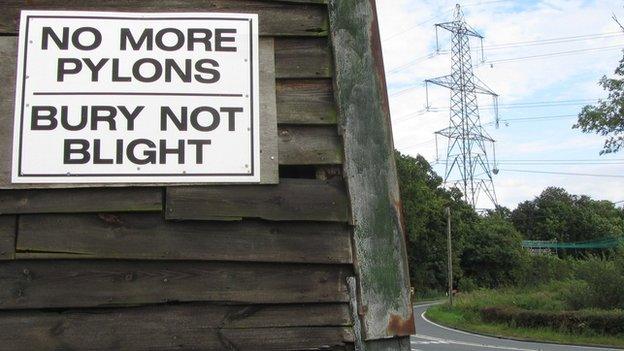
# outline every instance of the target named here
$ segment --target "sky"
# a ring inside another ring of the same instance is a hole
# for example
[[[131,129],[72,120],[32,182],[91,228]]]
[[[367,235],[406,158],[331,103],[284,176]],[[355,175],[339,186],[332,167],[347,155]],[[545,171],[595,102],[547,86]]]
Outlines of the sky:
[[[624,152],[599,156],[605,138],[572,128],[582,107],[607,96],[597,82],[603,75],[612,76],[624,50],[624,34],[611,17],[615,15],[624,20],[624,2],[617,0],[570,1],[562,0],[467,0],[461,4],[467,23],[485,37],[483,61],[478,40],[470,42],[475,75],[499,95],[499,128],[495,127],[491,96],[479,96],[481,121],[489,135],[494,138],[499,171],[494,180],[498,203],[512,209],[520,202],[533,199],[549,186],[561,187],[573,194],[584,194],[596,199],[618,202],[624,200]],[[440,52],[436,54],[436,38],[434,24],[451,20],[456,1],[440,0],[377,0],[377,7],[392,120],[395,147],[404,154],[425,156],[438,174],[443,174],[446,155],[446,140],[438,138],[437,147],[433,132],[449,127],[449,90],[429,85],[429,101],[430,111],[426,111],[425,79],[450,74],[450,32],[438,30]],[[485,196],[481,196],[477,207],[490,208],[494,207]],[[535,172],[573,173],[586,175],[567,175]]]

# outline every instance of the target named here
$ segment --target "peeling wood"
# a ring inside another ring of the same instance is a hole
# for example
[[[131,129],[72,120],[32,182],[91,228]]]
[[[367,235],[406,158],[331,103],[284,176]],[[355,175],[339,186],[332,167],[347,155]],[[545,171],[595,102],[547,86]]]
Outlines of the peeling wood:
[[[329,4],[331,38],[333,47],[336,75],[336,98],[338,105],[340,128],[343,134],[345,153],[344,167],[354,226],[355,269],[358,276],[358,288],[365,339],[372,340],[412,334],[414,330],[411,317],[412,313],[406,251],[400,211],[398,207],[399,196],[389,112],[374,0],[332,0]]]

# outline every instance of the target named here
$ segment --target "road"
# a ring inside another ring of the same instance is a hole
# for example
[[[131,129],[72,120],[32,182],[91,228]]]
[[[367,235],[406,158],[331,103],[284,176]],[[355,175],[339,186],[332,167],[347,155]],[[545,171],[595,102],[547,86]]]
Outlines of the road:
[[[451,329],[438,325],[427,320],[423,315],[426,310],[430,305],[423,305],[414,307],[416,322],[417,334],[411,337],[411,351],[494,351],[498,350],[511,351],[622,351],[620,349],[550,344],[518,341],[505,339],[481,336]]]

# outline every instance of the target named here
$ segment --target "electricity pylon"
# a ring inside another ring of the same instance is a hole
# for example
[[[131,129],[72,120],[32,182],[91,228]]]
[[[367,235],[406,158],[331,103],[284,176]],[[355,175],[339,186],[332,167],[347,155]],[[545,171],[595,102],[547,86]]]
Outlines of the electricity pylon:
[[[450,122],[448,127],[434,133],[448,139],[444,181],[446,186],[458,187],[463,193],[466,202],[476,208],[480,193],[484,193],[496,207],[497,202],[492,175],[498,173],[495,163],[495,156],[491,164],[488,160],[488,154],[486,144],[490,144],[494,155],[494,144],[495,140],[490,137],[481,124],[477,99],[477,94],[491,95],[494,100],[495,117],[498,124],[497,101],[498,95],[474,75],[471,56],[470,37],[479,38],[482,42],[483,36],[466,24],[463,12],[457,3],[453,21],[436,24],[436,46],[437,44],[437,29],[442,28],[452,33],[451,46],[451,63],[452,74],[444,76],[425,80],[425,84],[428,90],[428,83],[450,88]],[[427,100],[427,108],[430,106]]]

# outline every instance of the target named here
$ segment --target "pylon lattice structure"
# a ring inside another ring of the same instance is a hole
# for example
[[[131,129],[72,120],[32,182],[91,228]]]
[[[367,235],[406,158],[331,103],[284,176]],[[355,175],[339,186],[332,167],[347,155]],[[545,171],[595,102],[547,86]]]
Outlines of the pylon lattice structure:
[[[474,75],[471,56],[470,37],[479,38],[482,42],[483,36],[466,24],[462,10],[457,4],[453,21],[436,24],[436,43],[437,41],[437,29],[442,28],[452,33],[451,48],[452,74],[444,76],[425,80],[427,91],[429,83],[441,86],[450,89],[450,120],[449,127],[436,132],[436,140],[438,134],[448,139],[444,178],[445,186],[458,188],[463,192],[465,201],[476,209],[480,194],[485,194],[496,207],[497,201],[492,176],[498,172],[495,165],[495,157],[490,164],[486,145],[490,145],[494,156],[494,140],[487,133],[481,123],[478,106],[477,94],[491,95],[494,99],[495,117],[497,121],[497,95]],[[427,95],[427,109],[429,104]]]

